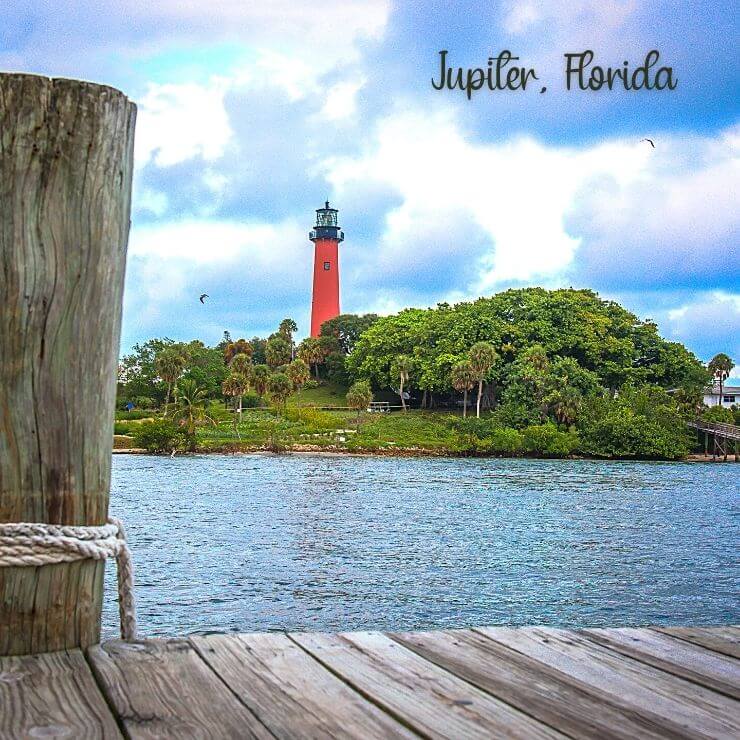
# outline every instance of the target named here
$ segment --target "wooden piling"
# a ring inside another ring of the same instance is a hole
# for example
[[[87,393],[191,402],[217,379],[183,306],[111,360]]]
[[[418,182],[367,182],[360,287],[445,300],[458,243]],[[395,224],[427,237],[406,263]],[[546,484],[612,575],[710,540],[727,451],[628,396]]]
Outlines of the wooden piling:
[[[0,74],[0,522],[39,522],[99,526],[107,519],[112,435],[123,284],[130,215],[135,106],[118,90],[85,82],[23,74]],[[38,567],[0,568],[0,655],[46,652],[71,647],[83,647],[99,642],[104,563],[88,560]]]

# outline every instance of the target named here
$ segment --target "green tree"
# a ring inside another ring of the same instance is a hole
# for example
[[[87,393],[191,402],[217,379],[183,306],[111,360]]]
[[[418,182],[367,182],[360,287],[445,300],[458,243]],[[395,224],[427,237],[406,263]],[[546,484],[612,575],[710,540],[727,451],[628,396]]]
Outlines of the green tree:
[[[234,342],[229,342],[224,349],[224,360],[227,365],[230,365],[235,357],[241,354],[247,355],[251,359],[254,349],[250,342],[242,338]]]
[[[257,394],[261,396],[265,395],[269,387],[270,377],[270,368],[265,364],[258,364],[253,367],[252,374],[252,385]]]
[[[463,360],[455,365],[452,369],[451,374],[451,379],[452,385],[455,390],[464,394],[463,401],[463,417],[467,417],[467,406],[468,392],[475,386],[476,376],[469,360]]]
[[[490,371],[498,358],[495,348],[489,342],[477,342],[469,349],[468,358],[474,376],[478,383],[478,389],[476,405],[476,418],[480,418],[480,408],[483,388],[483,384],[487,375]]]
[[[172,347],[168,347],[160,352],[156,357],[155,362],[156,369],[159,376],[167,385],[167,391],[165,399],[164,416],[167,416],[170,397],[173,385],[180,377],[186,365],[187,361],[183,353]]]
[[[208,414],[206,406],[208,399],[207,391],[198,387],[193,379],[183,379],[176,385],[175,400],[176,404],[173,419],[180,422],[186,429],[189,435],[194,437],[197,426],[205,424],[216,424],[215,420]]]
[[[291,349],[291,360],[295,359],[295,344],[293,338],[294,333],[298,330],[298,325],[292,318],[285,318],[279,323],[278,333],[288,341]]]
[[[284,373],[275,373],[270,377],[269,386],[269,392],[272,400],[278,408],[282,408],[283,413],[285,413],[287,401],[293,390],[293,385],[288,376]]]
[[[572,386],[564,385],[554,389],[548,397],[548,403],[553,412],[556,419],[559,423],[569,426],[575,422],[582,404],[582,397],[579,391]]]
[[[356,343],[364,331],[366,331],[379,317],[375,314],[356,315],[352,314],[341,314],[321,324],[320,336],[331,336],[337,339],[340,350],[346,355],[351,353]]]
[[[410,376],[412,369],[412,361],[410,357],[406,355],[399,355],[393,362],[391,366],[391,380],[399,382],[398,396],[400,396],[403,412],[407,411],[404,395],[404,385],[409,382]]]
[[[733,361],[726,353],[718,353],[712,358],[708,364],[708,369],[711,374],[713,379],[717,381],[719,385],[719,406],[722,402],[724,382],[730,374],[735,365]]]
[[[244,374],[234,371],[222,382],[222,391],[225,396],[229,396],[238,399],[238,406],[233,419],[241,421],[242,415],[242,397],[249,389],[249,378]]]
[[[217,399],[221,397],[221,384],[228,372],[228,368],[224,365],[222,352],[215,347],[209,347],[199,340],[194,340],[181,345],[187,357],[187,362],[182,378],[193,380],[199,388],[205,391],[208,398]]]
[[[307,364],[299,358],[298,358],[291,362],[286,369],[286,373],[293,387],[296,391],[299,397],[301,390],[310,377],[310,370]]]
[[[249,381],[253,367],[250,354],[241,353],[234,356],[230,364],[230,368],[231,372],[239,373],[245,375]]]
[[[498,394],[502,396],[511,377],[510,368],[532,345],[541,344],[553,364],[557,358],[574,360],[581,369],[594,374],[600,385],[613,392],[625,385],[655,384],[667,388],[701,385],[706,382],[706,371],[695,357],[682,345],[666,341],[660,337],[653,322],[643,321],[614,302],[602,300],[593,291],[565,289],[551,291],[540,288],[507,290],[494,296],[454,305],[441,304],[431,309],[407,309],[395,315],[380,317],[361,334],[346,360],[346,368],[353,379],[369,379],[376,388],[386,385],[391,362],[400,354],[413,356],[420,388],[444,393],[452,390],[450,372],[452,365],[464,357],[476,342],[485,341],[500,349],[500,359],[494,370]]]
[[[273,369],[287,364],[291,361],[292,355],[292,345],[283,335],[275,334],[268,339],[265,350],[265,353],[268,366]]]
[[[312,337],[306,337],[301,343],[298,348],[298,357],[303,360],[307,365],[315,367],[315,376],[318,381],[319,377],[319,365],[324,356],[323,348],[318,338]]]
[[[359,418],[361,412],[368,408],[373,399],[373,393],[369,381],[357,381],[351,386],[346,395],[347,404],[351,408],[356,410]]]

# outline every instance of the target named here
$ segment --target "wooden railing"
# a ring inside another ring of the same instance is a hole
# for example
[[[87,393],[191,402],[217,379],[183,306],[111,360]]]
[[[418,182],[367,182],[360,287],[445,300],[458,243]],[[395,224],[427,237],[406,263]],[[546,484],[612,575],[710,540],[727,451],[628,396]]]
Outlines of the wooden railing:
[[[691,428],[708,432],[724,439],[736,440],[740,440],[740,426],[725,423],[705,421],[701,419],[696,419],[688,422],[688,426]]]

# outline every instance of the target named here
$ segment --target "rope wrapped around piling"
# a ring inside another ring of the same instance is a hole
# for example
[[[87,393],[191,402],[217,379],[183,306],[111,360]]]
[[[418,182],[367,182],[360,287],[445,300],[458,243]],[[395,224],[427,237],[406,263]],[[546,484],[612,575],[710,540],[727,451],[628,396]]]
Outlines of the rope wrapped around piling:
[[[136,619],[134,597],[133,565],[122,521],[110,517],[104,526],[78,526],[37,523],[0,523],[0,567],[18,567],[39,566],[87,559],[104,560],[111,557],[117,560],[117,570],[121,637],[125,640],[136,640]]]

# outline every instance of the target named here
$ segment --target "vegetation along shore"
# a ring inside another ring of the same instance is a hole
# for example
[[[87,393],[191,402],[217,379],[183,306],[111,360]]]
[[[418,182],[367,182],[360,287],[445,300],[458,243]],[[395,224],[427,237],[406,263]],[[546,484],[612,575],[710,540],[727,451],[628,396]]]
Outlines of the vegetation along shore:
[[[733,366],[731,358],[720,354],[706,367],[681,344],[662,339],[652,321],[643,321],[614,302],[603,300],[591,291],[530,288],[508,291],[472,302],[403,311],[389,317],[342,315],[323,324],[321,336],[295,343],[296,322],[286,318],[271,336],[233,340],[227,331],[221,343],[211,348],[197,340],[181,344],[163,337],[136,346],[120,362],[114,446],[171,454],[178,451],[227,452],[264,450],[327,451],[399,455],[418,454],[621,458],[681,460],[700,449],[685,422],[699,415],[708,420],[738,423],[738,409],[704,408],[701,396],[714,377],[726,378]]]

